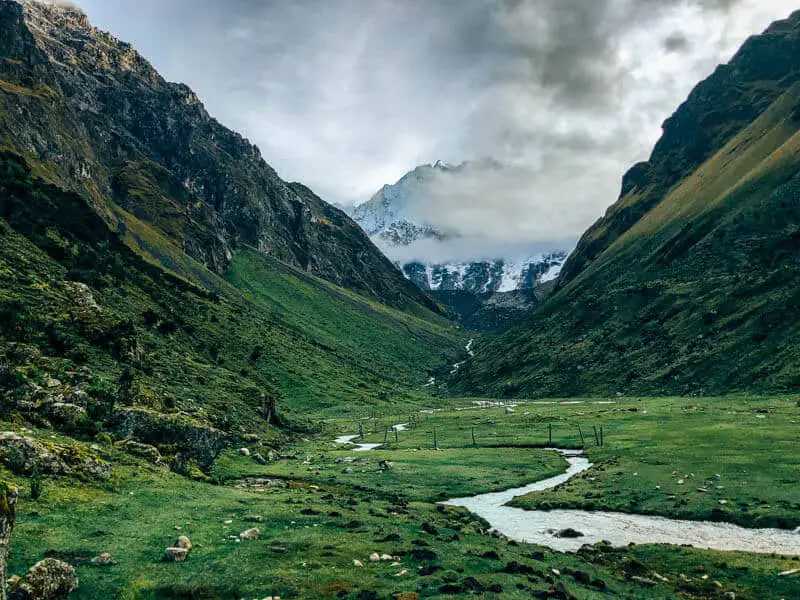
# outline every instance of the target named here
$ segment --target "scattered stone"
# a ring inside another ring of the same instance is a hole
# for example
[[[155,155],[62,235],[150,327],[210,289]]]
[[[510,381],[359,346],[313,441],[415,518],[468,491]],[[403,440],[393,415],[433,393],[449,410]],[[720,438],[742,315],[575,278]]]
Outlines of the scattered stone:
[[[33,566],[19,582],[14,591],[15,596],[28,600],[53,600],[67,596],[78,588],[78,579],[74,568],[65,562],[51,558],[46,558]]]
[[[554,534],[554,537],[568,539],[572,539],[581,537],[585,537],[583,533],[571,528],[567,528],[559,531]]]
[[[800,568],[794,568],[796,569],[792,569],[779,573],[779,576],[787,576],[796,575],[800,574]]]
[[[637,576],[631,576],[631,580],[636,582],[643,586],[650,587],[656,586],[657,582],[651,579],[645,577]]]
[[[114,558],[110,553],[104,552],[97,556],[92,559],[90,565],[97,567],[112,566],[118,564],[119,561]]]
[[[377,562],[381,560],[380,557],[381,556],[377,553],[372,553],[369,557],[369,561],[373,562]]]
[[[380,470],[384,471],[388,471],[392,469],[394,464],[390,461],[386,460],[383,460],[379,462],[379,466]]]
[[[420,596],[417,592],[397,592],[392,595],[392,600],[419,600]]]
[[[252,455],[252,460],[258,464],[263,465],[267,465],[269,461],[260,454],[256,453]]]
[[[353,565],[356,567],[364,567],[364,565],[360,560],[354,559],[353,561]]]
[[[166,562],[185,562],[188,557],[189,551],[188,549],[176,547],[170,547],[165,549],[163,560]]]
[[[343,475],[344,474],[350,474],[354,473],[354,472],[353,468],[349,467],[347,467],[342,470]]]
[[[505,412],[506,415],[513,414],[515,413],[514,409],[509,407],[506,407],[504,412]]]
[[[408,569],[403,569],[398,572],[394,574],[394,577],[400,577],[405,575],[409,573]]]
[[[240,448],[239,451],[239,453],[241,456],[250,457],[251,454],[249,449],[247,448]]]
[[[245,531],[239,534],[239,538],[242,540],[256,540],[260,538],[261,534],[261,530],[257,528],[253,528]]]

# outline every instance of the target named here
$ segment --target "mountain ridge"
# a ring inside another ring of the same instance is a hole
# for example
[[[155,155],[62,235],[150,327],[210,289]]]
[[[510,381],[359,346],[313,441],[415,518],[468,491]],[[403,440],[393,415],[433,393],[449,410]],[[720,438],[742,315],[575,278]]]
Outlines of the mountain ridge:
[[[512,396],[720,394],[738,392],[791,392],[800,388],[798,301],[800,218],[797,202],[800,182],[800,11],[772,25],[763,35],[749,39],[728,65],[720,67],[671,117],[649,167],[637,166],[625,176],[622,198],[587,233],[569,259],[555,294],[512,329],[476,346],[476,355],[459,370],[456,389],[474,394]],[[673,127],[701,122],[705,124],[686,138],[674,134]],[[769,104],[742,111],[740,106],[754,98]],[[755,64],[753,77],[736,78],[730,74],[746,73]],[[689,157],[674,167],[676,156]],[[661,175],[675,172],[676,182]],[[727,85],[719,84],[720,74],[725,74]]]
[[[348,217],[309,191],[284,182],[263,159],[259,150],[237,133],[228,130],[209,115],[196,95],[185,85],[166,82],[133,47],[91,26],[86,15],[76,9],[24,0],[4,0],[0,5],[0,57],[0,146],[25,154],[38,176],[88,196],[111,228],[127,227],[136,247],[152,245],[148,228],[175,241],[180,248],[218,274],[223,273],[234,252],[244,243],[287,263],[400,308],[418,305],[437,312],[438,304],[409,284]]]

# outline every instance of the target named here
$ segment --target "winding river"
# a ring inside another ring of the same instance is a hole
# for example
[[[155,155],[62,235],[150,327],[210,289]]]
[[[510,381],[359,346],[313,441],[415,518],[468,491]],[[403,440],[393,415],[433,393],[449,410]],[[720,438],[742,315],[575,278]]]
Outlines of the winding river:
[[[556,487],[593,466],[581,452],[553,448],[565,457],[570,466],[565,473],[518,488],[464,498],[451,499],[441,504],[464,507],[489,522],[493,529],[511,539],[552,548],[559,551],[575,552],[583,545],[606,541],[615,546],[624,546],[628,544],[658,544],[689,545],[699,548],[726,551],[743,551],[757,553],[774,553],[786,555],[800,555],[800,530],[752,529],[724,523],[668,519],[663,517],[599,511],[567,510],[525,510],[506,505],[515,497]],[[580,532],[583,536],[575,538],[559,537],[555,534],[568,528]],[[382,444],[358,444],[357,452],[370,450]],[[357,436],[345,436],[336,439],[336,443],[351,443]]]

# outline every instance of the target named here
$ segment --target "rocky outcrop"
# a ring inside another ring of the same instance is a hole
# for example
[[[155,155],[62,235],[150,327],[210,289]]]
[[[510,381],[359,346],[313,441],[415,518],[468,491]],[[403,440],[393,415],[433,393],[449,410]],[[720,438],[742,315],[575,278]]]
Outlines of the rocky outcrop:
[[[132,438],[141,443],[152,444],[172,453],[180,453],[196,460],[199,466],[204,469],[210,466],[223,448],[229,444],[228,436],[223,432],[193,419],[189,415],[179,414],[167,415],[140,408],[117,408],[111,418],[111,425],[120,436]]]
[[[16,504],[18,496],[17,489],[3,482],[0,482],[0,600],[7,600],[7,561],[8,557],[10,540],[16,517]]]
[[[66,476],[70,475],[86,479],[109,479],[112,473],[108,463],[76,446],[61,445],[41,442],[13,432],[0,432],[0,463],[14,473],[25,476],[35,475]]]
[[[27,157],[39,172],[58,185],[89,198],[100,215],[134,248],[147,248],[148,254],[169,268],[180,270],[155,232],[165,235],[172,243],[217,273],[223,273],[233,252],[243,245],[251,246],[279,260],[397,307],[421,303],[435,310],[437,305],[406,281],[352,220],[299,184],[288,184],[262,159],[259,149],[212,118],[192,90],[184,85],[166,82],[133,47],[91,26],[83,12],[65,5],[22,0],[0,2],[0,143]],[[72,290],[82,312],[95,312],[88,290]]]

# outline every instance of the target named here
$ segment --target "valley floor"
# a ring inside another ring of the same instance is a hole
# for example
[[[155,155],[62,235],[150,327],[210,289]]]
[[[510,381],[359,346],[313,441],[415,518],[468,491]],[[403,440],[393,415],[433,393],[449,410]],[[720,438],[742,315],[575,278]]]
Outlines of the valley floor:
[[[797,445],[800,411],[796,398],[730,397],[546,401],[478,409],[474,400],[451,401],[429,413],[354,415],[325,420],[325,434],[291,441],[262,466],[251,456],[268,450],[252,444],[249,457],[235,449],[218,458],[207,481],[193,481],[119,451],[105,439],[77,443],[44,430],[25,433],[40,440],[75,446],[75,451],[95,455],[112,464],[112,479],[102,484],[70,478],[46,478],[40,499],[29,498],[30,481],[0,470],[0,477],[15,481],[23,490],[9,571],[17,575],[45,556],[54,556],[76,565],[81,584],[74,598],[390,598],[394,593],[413,592],[425,599],[472,595],[488,598],[662,598],[678,595],[689,598],[798,598],[799,575],[779,575],[800,566],[800,532],[796,556],[714,551],[667,545],[646,545],[618,548],[598,543],[571,554],[484,534],[489,524],[463,509],[435,504],[445,499],[507,489],[565,472],[565,458],[543,446],[582,447],[594,467],[556,488],[520,498],[514,504],[529,509],[576,508],[659,515],[690,520],[706,519],[790,531],[800,525],[800,456]],[[187,535],[195,544],[186,563],[162,563],[163,552],[180,535]],[[362,431],[365,441],[387,445],[365,453],[333,441],[335,437]],[[92,557],[109,551],[119,564],[104,567],[90,566]],[[260,529],[260,539],[240,539],[239,534],[254,527]],[[393,433],[392,424],[409,423],[409,429]],[[19,431],[19,427],[6,423],[1,429]]]

